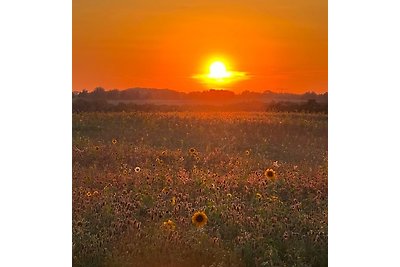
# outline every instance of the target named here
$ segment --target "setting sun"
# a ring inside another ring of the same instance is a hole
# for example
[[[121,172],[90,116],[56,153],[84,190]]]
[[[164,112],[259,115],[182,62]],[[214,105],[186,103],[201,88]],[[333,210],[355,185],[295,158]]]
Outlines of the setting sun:
[[[219,56],[209,60],[206,64],[206,69],[205,73],[192,76],[195,80],[196,79],[202,84],[206,86],[213,86],[211,87],[220,86],[226,86],[230,84],[236,83],[236,82],[249,79],[251,77],[245,72],[239,71],[235,71],[231,69],[232,65],[227,63],[225,56],[223,59]]]
[[[217,62],[213,62],[210,67],[209,78],[214,78],[219,79],[226,78],[231,76],[229,72],[228,73],[225,66],[222,62],[218,61],[215,61]]]

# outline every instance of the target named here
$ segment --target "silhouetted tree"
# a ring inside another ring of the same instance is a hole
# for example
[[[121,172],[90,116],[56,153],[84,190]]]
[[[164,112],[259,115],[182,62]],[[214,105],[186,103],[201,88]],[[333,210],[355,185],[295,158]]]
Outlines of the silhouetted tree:
[[[78,95],[79,97],[83,97],[83,98],[88,96],[89,94],[87,90],[85,89],[83,89]]]
[[[104,88],[100,87],[96,87],[92,93],[91,92],[91,97],[94,99],[106,99],[106,92]]]
[[[116,89],[112,90],[106,92],[107,98],[108,99],[114,99],[112,100],[120,99],[120,91]]]

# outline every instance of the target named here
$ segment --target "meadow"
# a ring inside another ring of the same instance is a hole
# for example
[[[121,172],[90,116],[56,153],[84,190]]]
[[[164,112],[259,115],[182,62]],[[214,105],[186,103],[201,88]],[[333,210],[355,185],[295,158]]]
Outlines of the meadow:
[[[328,250],[327,114],[251,112],[129,112],[107,113],[73,113],[73,181],[72,196],[73,200],[72,245],[74,266],[169,266],[173,267],[200,266],[327,266]]]

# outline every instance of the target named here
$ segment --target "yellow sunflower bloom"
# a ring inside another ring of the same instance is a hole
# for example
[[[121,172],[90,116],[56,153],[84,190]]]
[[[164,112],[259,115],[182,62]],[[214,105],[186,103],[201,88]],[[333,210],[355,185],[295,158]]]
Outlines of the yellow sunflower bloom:
[[[141,168],[139,167],[135,167],[134,171],[137,173],[139,173],[141,170]]]
[[[112,145],[113,143],[115,145],[117,142],[116,138],[115,140],[114,138],[112,141]]]
[[[204,227],[205,223],[206,225],[208,221],[208,219],[206,215],[203,211],[197,211],[192,217],[192,222],[195,226],[199,228]]]
[[[174,206],[176,205],[176,198],[174,195],[171,200],[171,205]]]
[[[263,196],[259,193],[256,193],[256,198],[260,200],[262,197]]]
[[[276,177],[276,172],[272,169],[267,169],[264,173],[265,176],[270,179],[275,179]]]

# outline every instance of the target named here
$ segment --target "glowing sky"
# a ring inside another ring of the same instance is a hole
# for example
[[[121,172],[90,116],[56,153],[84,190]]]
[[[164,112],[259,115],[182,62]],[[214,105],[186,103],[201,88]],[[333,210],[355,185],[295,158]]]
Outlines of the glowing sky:
[[[208,89],[214,86],[200,81],[196,75],[206,74],[213,58],[218,58],[236,75],[246,75],[246,79],[239,79],[224,85],[224,88],[240,92],[244,90],[257,91],[272,90],[299,93],[309,91],[326,92],[328,81],[328,41],[327,0],[190,0],[175,1],[155,0],[73,0],[73,90],[92,89],[98,85],[108,89],[124,89],[134,87],[169,88],[181,91],[195,91]]]

